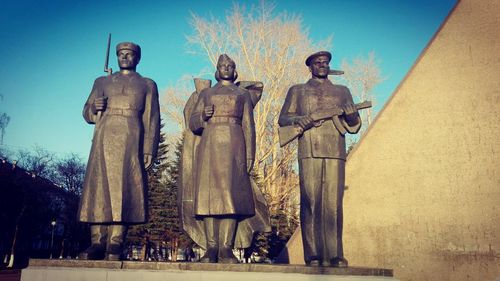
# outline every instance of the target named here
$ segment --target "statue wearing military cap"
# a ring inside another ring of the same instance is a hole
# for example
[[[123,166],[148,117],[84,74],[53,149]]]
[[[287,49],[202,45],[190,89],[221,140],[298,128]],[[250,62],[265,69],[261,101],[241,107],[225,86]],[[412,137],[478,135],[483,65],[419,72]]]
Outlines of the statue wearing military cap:
[[[121,50],[130,50],[135,52],[139,59],[141,56],[141,50],[140,46],[131,42],[122,42],[116,45],[116,52],[117,56],[119,52]]]
[[[320,51],[309,56],[305,62],[312,75],[311,79],[305,83],[292,86],[289,90],[280,114],[278,123],[280,127],[293,126],[299,127],[301,132],[298,142],[298,154],[300,185],[300,216],[304,255],[306,266],[324,266],[347,267],[347,261],[343,256],[342,233],[343,222],[342,211],[342,202],[344,186],[346,151],[344,132],[357,133],[362,124],[348,87],[334,84],[327,78],[330,73],[329,63],[332,57],[330,52]],[[330,112],[341,108],[342,113],[335,125],[333,118],[317,121],[310,117],[318,112]]]
[[[184,158],[183,166],[182,191],[183,227],[188,228],[186,231],[197,244],[206,249],[205,255],[201,258],[201,262],[212,263],[235,263],[239,262],[232,252],[236,242],[243,247],[249,247],[255,228],[266,228],[268,217],[259,214],[255,207],[262,206],[255,191],[258,187],[252,182],[249,174],[253,166],[255,157],[255,126],[253,116],[253,108],[258,99],[253,99],[251,95],[260,96],[263,86],[260,82],[248,83],[249,88],[255,87],[251,90],[239,86],[234,83],[237,77],[236,64],[230,57],[224,54],[219,57],[215,77],[218,83],[212,87],[208,85],[195,97],[196,103],[191,99],[186,107],[189,112],[185,118],[192,133],[201,136],[191,159]],[[184,170],[188,165],[192,165],[193,175],[189,176]],[[192,198],[191,202],[185,202],[185,196]],[[194,219],[184,216],[192,213]],[[187,141],[193,141],[189,133]],[[191,197],[188,190],[193,190]]]
[[[147,176],[146,171],[152,164],[157,152],[160,130],[160,115],[157,85],[153,80],[143,77],[135,69],[140,60],[141,50],[139,46],[130,42],[122,42],[115,47],[120,71],[96,79],[83,111],[83,117],[90,124],[96,124],[84,181],[83,190],[78,213],[79,220],[90,224],[91,236],[91,246],[79,255],[80,259],[98,259],[119,260],[128,225],[145,223],[147,218],[146,201]]]
[[[307,58],[305,62],[306,66],[310,67],[312,60],[320,56],[324,56],[328,58],[328,62],[331,61],[332,56],[330,52],[326,51],[321,51],[314,53],[307,57]]]

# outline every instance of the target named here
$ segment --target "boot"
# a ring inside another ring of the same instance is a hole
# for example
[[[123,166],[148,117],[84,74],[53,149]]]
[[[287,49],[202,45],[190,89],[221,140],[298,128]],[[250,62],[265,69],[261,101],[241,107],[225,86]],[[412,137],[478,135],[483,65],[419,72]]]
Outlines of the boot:
[[[121,260],[122,250],[123,244],[127,231],[127,225],[109,225],[107,228],[108,232],[108,236],[106,250],[106,254],[105,259],[109,261],[117,261]]]
[[[337,267],[344,268],[348,267],[348,262],[345,258],[341,257],[336,257],[331,259],[330,263],[332,267]]]
[[[310,257],[306,260],[305,261],[306,266],[315,267],[324,266],[322,261],[321,260],[318,256],[314,256]]]
[[[91,240],[91,246],[81,253],[79,254],[78,258],[84,260],[100,260],[104,259],[104,255],[106,242],[107,232],[107,227],[104,225],[94,224],[90,226]]]
[[[218,256],[220,263],[232,263],[230,264],[238,263],[238,259],[234,256],[233,251],[236,228],[236,219],[219,219],[219,244],[220,246]]]
[[[207,249],[205,254],[201,257],[200,262],[205,263],[217,263],[218,249],[218,242],[217,238],[218,234],[217,228],[216,221],[213,217],[207,217],[203,219],[204,223],[205,231],[207,245]]]

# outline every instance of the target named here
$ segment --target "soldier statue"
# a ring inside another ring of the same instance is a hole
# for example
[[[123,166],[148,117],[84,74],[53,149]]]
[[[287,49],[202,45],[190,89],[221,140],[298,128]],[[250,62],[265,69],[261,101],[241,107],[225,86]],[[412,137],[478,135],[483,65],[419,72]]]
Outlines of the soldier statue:
[[[323,266],[346,267],[348,263],[343,254],[342,237],[343,218],[342,213],[342,205],[344,186],[346,151],[344,133],[348,132],[353,134],[359,131],[362,124],[348,87],[334,84],[327,78],[330,71],[329,63],[331,59],[331,53],[324,51],[312,54],[305,61],[313,77],[304,84],[293,85],[289,90],[279,117],[280,129],[287,126],[296,126],[302,133],[298,141],[298,154],[300,181],[300,217],[305,263],[309,266]],[[320,120],[312,117],[319,112],[340,111],[341,115],[331,116]]]
[[[96,79],[89,97],[83,108],[83,117],[89,124],[96,124],[84,182],[83,190],[78,213],[79,220],[90,224],[91,238],[91,246],[79,255],[80,259],[95,259],[120,260],[124,240],[129,225],[145,223],[147,218],[146,201],[147,178],[146,171],[152,164],[156,156],[159,141],[160,125],[160,113],[157,86],[153,80],[143,77],[135,71],[141,57],[141,50],[138,45],[128,42],[122,42],[115,47],[120,71]]]
[[[256,214],[256,203],[253,186],[249,174],[253,166],[255,157],[255,130],[253,108],[258,99],[253,101],[250,91],[233,83],[237,80],[236,63],[228,56],[224,54],[219,57],[215,76],[218,82],[211,88],[207,82],[203,88],[197,87],[199,94],[194,94],[186,106],[189,129],[196,135],[202,135],[198,141],[189,135],[190,148],[185,148],[193,158],[188,159],[183,156],[183,166],[182,192],[184,197],[189,196],[192,188],[192,204],[189,204],[189,198],[182,198],[183,228],[199,245],[206,249],[205,255],[201,258],[201,262],[210,263],[238,263],[232,251],[239,232],[252,235],[252,227],[267,219],[262,217],[256,224],[248,223],[246,228],[242,223],[251,218],[260,218]],[[262,83],[257,83],[257,92],[262,93]],[[192,164],[192,172],[186,171],[188,166]]]

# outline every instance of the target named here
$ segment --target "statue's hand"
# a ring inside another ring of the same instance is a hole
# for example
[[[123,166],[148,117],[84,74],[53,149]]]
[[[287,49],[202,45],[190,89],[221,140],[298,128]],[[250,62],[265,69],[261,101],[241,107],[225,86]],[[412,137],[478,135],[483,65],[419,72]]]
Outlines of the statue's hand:
[[[254,163],[254,159],[247,159],[247,172],[250,173],[253,168]]]
[[[301,127],[304,131],[309,129],[313,127],[314,125],[314,120],[309,116],[301,116],[303,117],[299,117],[295,122],[297,124]]]
[[[356,108],[354,104],[350,103],[349,103],[342,106],[342,110],[344,111],[344,117],[347,123],[351,124],[355,122],[357,119],[358,113]]]
[[[150,169],[153,163],[153,159],[152,155],[148,154],[144,154],[144,165],[146,170]]]
[[[213,116],[214,112],[214,105],[208,105],[210,106],[205,106],[204,111],[202,113],[202,117],[204,121],[208,121],[208,119],[209,119]]]
[[[91,108],[93,113],[93,114],[97,114],[98,111],[103,111],[106,109],[107,103],[107,97],[102,97],[94,99],[94,101]]]

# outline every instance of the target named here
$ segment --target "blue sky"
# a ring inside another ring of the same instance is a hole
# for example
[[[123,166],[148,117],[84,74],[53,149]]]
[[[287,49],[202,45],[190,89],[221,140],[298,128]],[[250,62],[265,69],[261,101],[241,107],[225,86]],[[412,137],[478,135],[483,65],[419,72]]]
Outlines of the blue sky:
[[[112,48],[120,41],[133,41],[140,45],[143,53],[138,72],[156,81],[160,91],[173,84],[185,74],[196,74],[209,65],[207,60],[187,53],[185,36],[191,34],[189,23],[190,11],[205,16],[212,15],[222,19],[231,1],[79,1],[75,0],[15,1],[7,0],[0,3],[0,50],[2,66],[0,70],[0,113],[5,112],[12,117],[4,136],[4,146],[11,150],[40,146],[60,156],[75,152],[86,160],[90,149],[93,127],[82,120],[81,111],[96,77],[104,75],[103,70],[106,43],[108,31],[113,34]],[[380,109],[405,75],[455,4],[455,0],[430,1],[390,0],[364,1],[360,0],[288,1],[276,1],[276,12],[285,11],[302,16],[304,25],[309,31],[311,39],[317,41],[333,35],[333,67],[338,67],[342,59],[350,59],[374,51],[386,80],[376,88],[377,102],[376,110]],[[112,50],[110,57],[110,66],[117,71],[116,59]],[[248,6],[257,1],[237,1]]]

